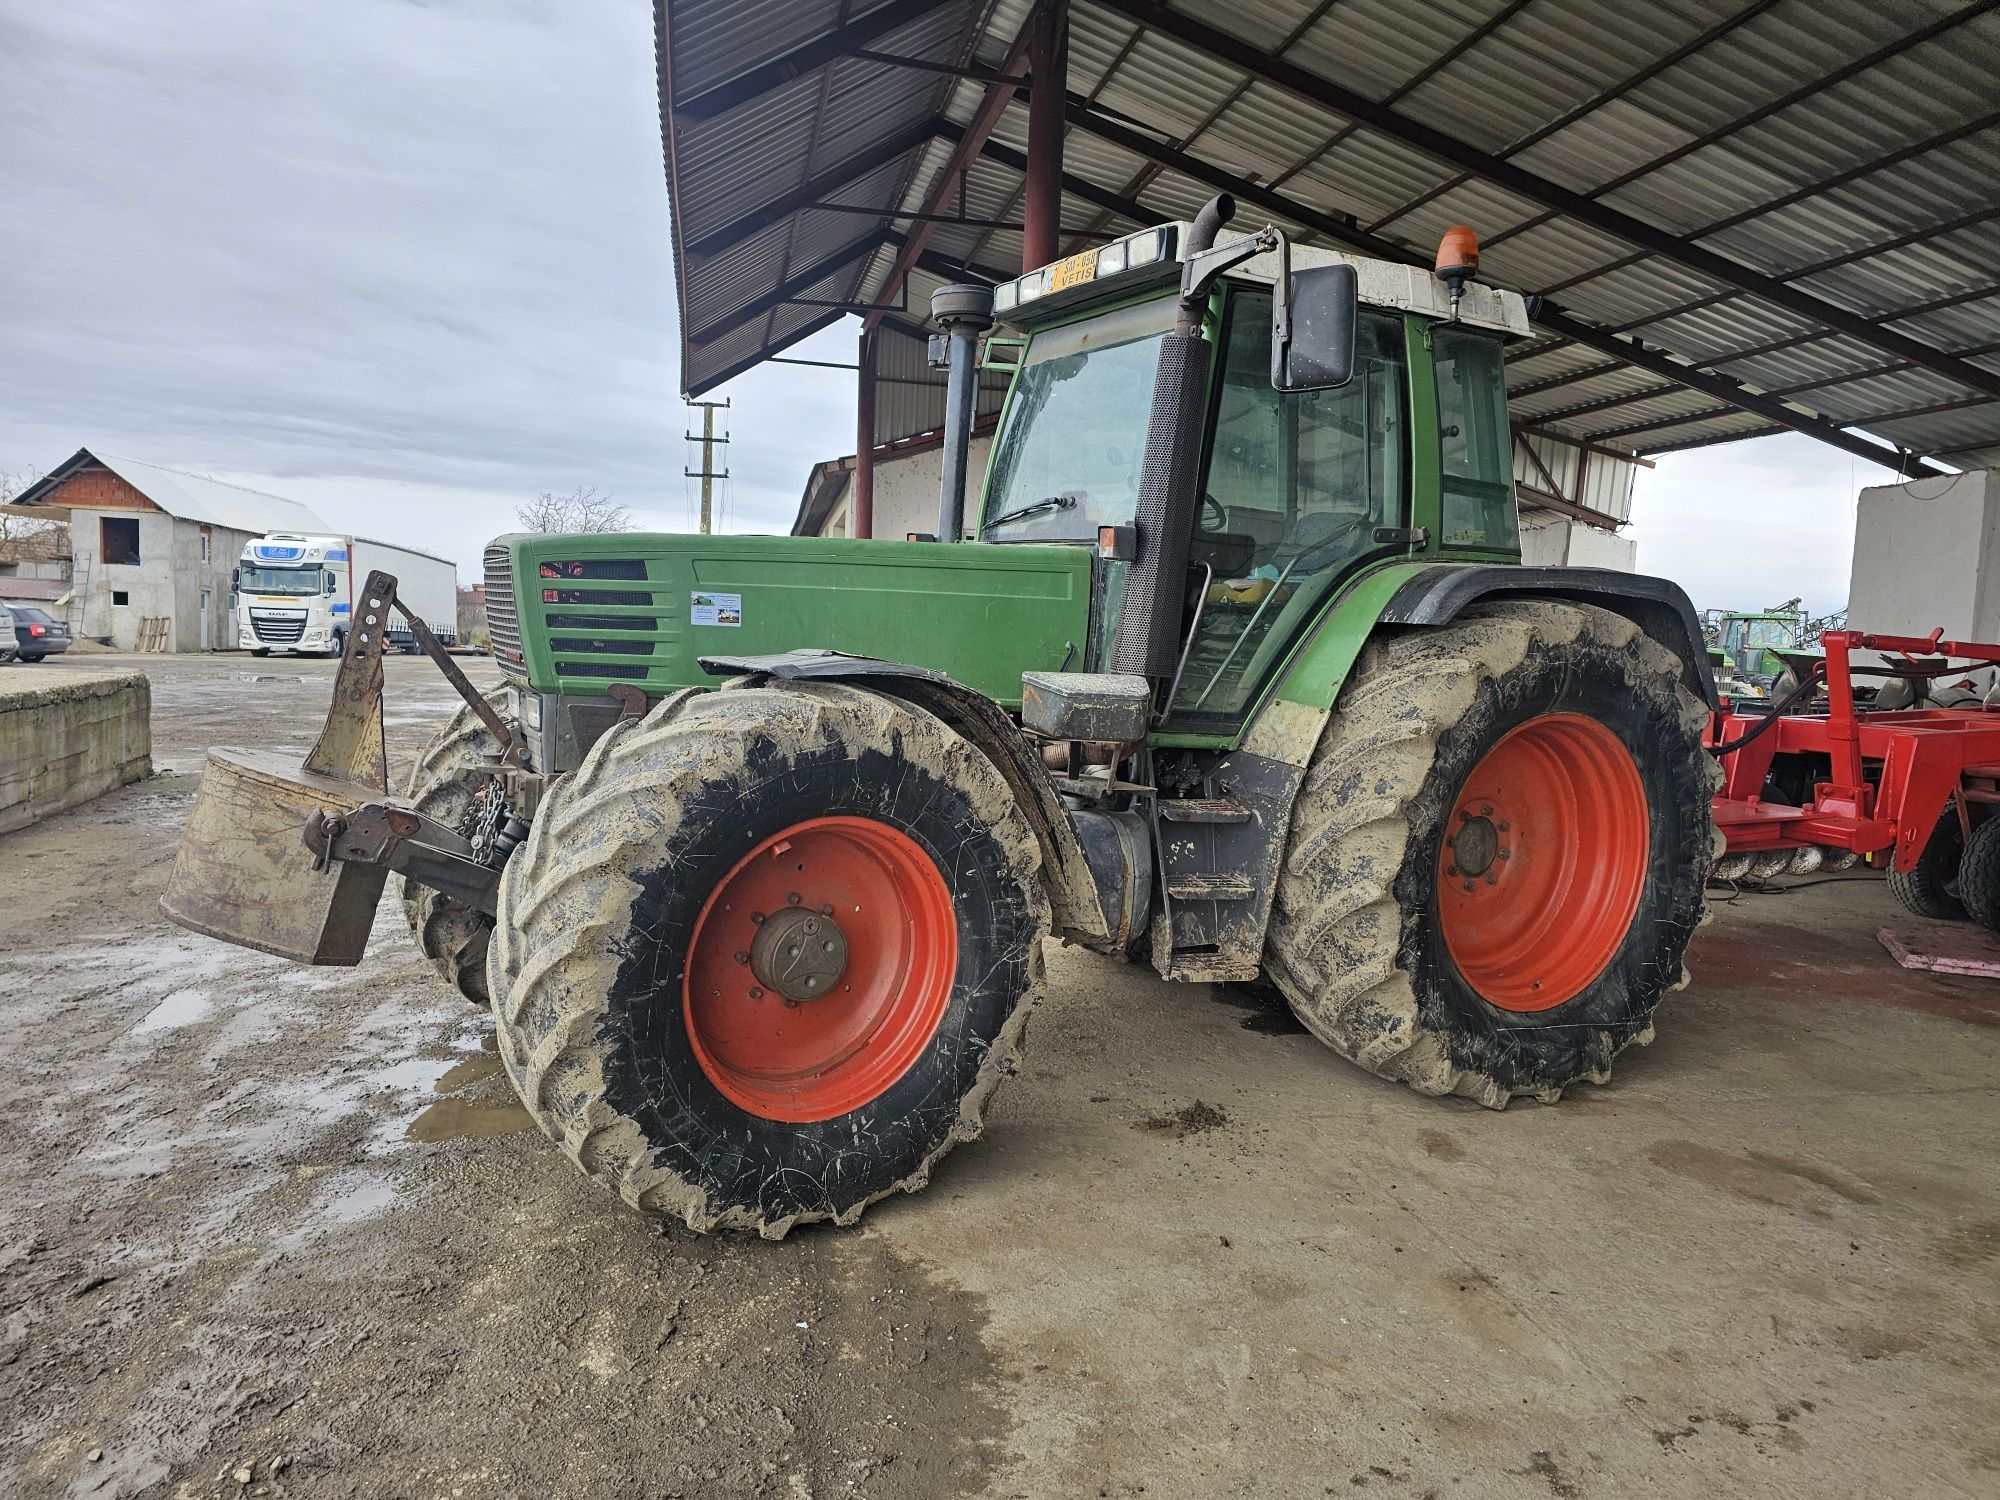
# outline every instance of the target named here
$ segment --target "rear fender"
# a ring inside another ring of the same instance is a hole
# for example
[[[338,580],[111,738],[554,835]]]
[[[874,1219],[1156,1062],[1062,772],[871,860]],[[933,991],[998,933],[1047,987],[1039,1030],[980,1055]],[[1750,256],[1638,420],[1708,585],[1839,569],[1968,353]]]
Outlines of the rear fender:
[[[1396,591],[1377,618],[1381,625],[1435,626],[1449,623],[1472,603],[1489,598],[1532,596],[1592,605],[1625,616],[1680,658],[1684,684],[1713,710],[1719,707],[1704,638],[1691,603],[1680,586],[1667,579],[1604,569],[1475,565],[1438,565],[1413,576]]]
[[[839,681],[855,683],[909,703],[944,721],[988,757],[1010,786],[1040,845],[1055,929],[1086,942],[1103,943],[1113,936],[1091,865],[1035,751],[1013,720],[991,700],[933,669],[828,651],[802,650],[763,656],[703,656],[698,664],[712,675],[743,674],[786,681]]]

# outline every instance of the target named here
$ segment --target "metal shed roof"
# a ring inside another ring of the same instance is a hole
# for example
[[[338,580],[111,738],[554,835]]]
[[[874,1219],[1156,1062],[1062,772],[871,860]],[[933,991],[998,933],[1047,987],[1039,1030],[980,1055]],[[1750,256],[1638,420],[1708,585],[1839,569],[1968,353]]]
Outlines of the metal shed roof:
[[[80,450],[23,492],[19,498],[22,505],[36,505],[80,469],[95,463],[109,469],[167,514],[180,519],[261,535],[276,531],[323,533],[330,529],[307,505],[233,483],[85,448]]]
[[[1653,454],[1793,429],[1916,473],[1924,456],[1967,468],[2000,461],[2000,100],[2000,0],[1889,6],[1865,0],[1239,0],[1231,5],[1071,0],[1062,216],[1065,250],[1191,211],[1216,190],[1304,239],[1427,264],[1443,227],[1464,221],[1480,230],[1485,278],[1544,300],[1535,337],[1510,352],[1509,382],[1517,422],[1621,449]],[[1023,36],[1033,0],[655,0],[687,389],[704,390],[853,310],[904,305],[920,321],[933,279],[1015,275],[1021,257],[1018,211],[1027,160]]]

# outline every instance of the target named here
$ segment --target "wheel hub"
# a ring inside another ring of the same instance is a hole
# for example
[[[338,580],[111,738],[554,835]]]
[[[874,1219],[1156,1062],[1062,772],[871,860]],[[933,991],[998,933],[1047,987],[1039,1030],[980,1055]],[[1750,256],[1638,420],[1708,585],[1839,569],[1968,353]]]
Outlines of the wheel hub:
[[[834,989],[847,968],[848,939],[832,916],[798,906],[788,906],[763,920],[749,950],[749,966],[758,983],[789,1001],[798,1002],[819,999]]]
[[[1500,855],[1499,834],[1491,818],[1468,812],[1461,812],[1462,825],[1450,843],[1453,863],[1461,875],[1472,879],[1484,875]]]

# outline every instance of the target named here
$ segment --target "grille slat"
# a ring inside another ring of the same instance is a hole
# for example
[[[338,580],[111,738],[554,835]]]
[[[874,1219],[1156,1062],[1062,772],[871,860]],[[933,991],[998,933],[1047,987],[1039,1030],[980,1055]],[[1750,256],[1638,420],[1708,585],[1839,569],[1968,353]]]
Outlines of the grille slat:
[[[504,654],[517,662],[522,659],[521,635],[514,591],[509,550],[502,545],[487,548],[484,555],[485,601],[489,639],[496,654]]]
[[[305,629],[306,615],[302,612],[277,614],[251,609],[250,616],[253,633],[258,641],[269,644],[293,644],[301,640]]]

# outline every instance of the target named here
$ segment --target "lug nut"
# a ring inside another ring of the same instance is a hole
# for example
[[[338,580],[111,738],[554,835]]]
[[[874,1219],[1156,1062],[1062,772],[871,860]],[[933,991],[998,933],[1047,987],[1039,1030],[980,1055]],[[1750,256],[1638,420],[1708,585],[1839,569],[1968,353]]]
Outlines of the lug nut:
[[[796,906],[801,904],[802,899],[799,893],[792,892],[787,895],[787,901],[789,905]]]
[[[1511,858],[1511,850],[1505,848],[1501,848],[1496,851],[1496,858],[1502,860],[1506,860]]]
[[[1456,865],[1450,865],[1447,870],[1448,877],[1457,877],[1460,871]]]
[[[1494,810],[1491,804],[1482,804],[1480,811],[1481,816],[1490,816]]]
[[[746,951],[737,951],[734,955],[734,959],[739,965],[748,964],[750,960],[750,954]]]
[[[752,985],[748,991],[749,998],[756,1000],[763,998],[764,992],[761,987]]]
[[[767,919],[764,913],[753,911],[750,915],[750,921],[754,924],[760,925]]]
[[[1507,820],[1503,819],[1497,822],[1496,826],[1497,830],[1502,832],[1509,831],[1510,825]]]
[[[1498,877],[1496,873],[1489,872],[1485,877],[1486,883],[1490,885],[1497,884]]]
[[[1471,879],[1466,879],[1463,883],[1463,892],[1470,893],[1476,889],[1476,882]]]
[[[824,903],[819,908],[819,912],[823,915],[830,916],[833,914],[834,908],[831,903]]]

